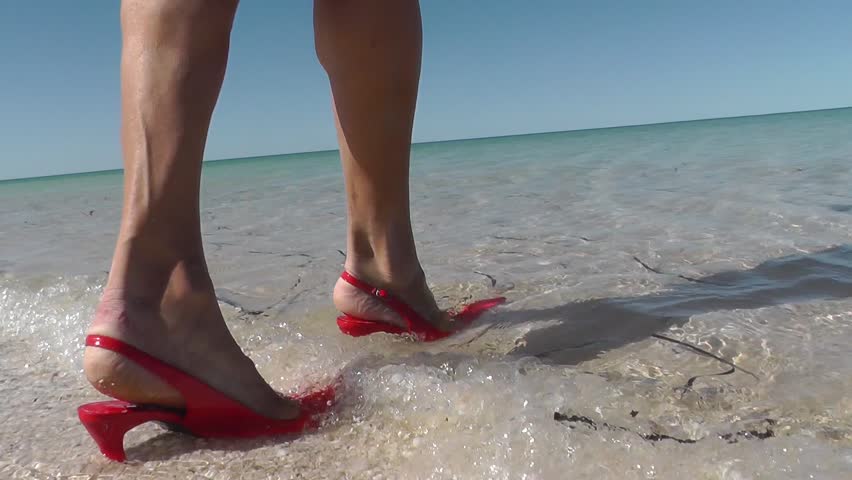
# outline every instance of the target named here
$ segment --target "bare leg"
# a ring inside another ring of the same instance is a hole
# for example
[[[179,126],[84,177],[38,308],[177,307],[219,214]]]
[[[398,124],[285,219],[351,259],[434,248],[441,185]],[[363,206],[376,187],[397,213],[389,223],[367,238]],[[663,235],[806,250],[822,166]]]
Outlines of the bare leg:
[[[122,85],[122,140],[125,165],[125,186],[122,222],[108,282],[89,333],[109,335],[125,341],[196,376],[262,414],[289,419],[299,411],[293,402],[281,399],[259,375],[250,359],[245,357],[224,323],[207,269],[201,242],[199,211],[201,162],[209,124],[225,72],[231,27],[238,1],[168,0],[124,0],[121,9],[123,40],[121,69]],[[119,355],[99,348],[86,348],[84,370],[95,388],[125,400],[182,407],[183,400],[177,391]]]
[[[441,328],[450,328],[447,316],[439,310],[429,289],[417,256],[410,220],[408,175],[411,137],[420,71],[421,49],[421,21],[418,0],[316,0],[314,16],[317,54],[330,79],[348,202],[347,271],[375,285],[389,290],[406,301],[427,319]],[[339,280],[334,291],[334,300],[338,310],[368,319],[400,324],[401,320],[374,298]]]

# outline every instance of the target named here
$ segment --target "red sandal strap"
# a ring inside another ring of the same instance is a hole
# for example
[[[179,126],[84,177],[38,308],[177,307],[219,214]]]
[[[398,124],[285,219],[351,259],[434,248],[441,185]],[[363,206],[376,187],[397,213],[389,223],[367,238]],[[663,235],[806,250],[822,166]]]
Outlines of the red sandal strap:
[[[112,351],[126,357],[169,384],[181,393],[188,408],[205,407],[210,404],[220,408],[227,406],[245,408],[238,402],[228,397],[200,380],[176,367],[172,366],[125,342],[104,335],[87,335],[85,345],[91,347],[97,347]]]
[[[408,332],[417,334],[436,333],[443,334],[427,322],[414,310],[404,302],[386,290],[377,288],[347,272],[348,271],[342,271],[341,278],[351,285],[371,295],[378,297],[389,307],[402,317],[406,323]]]

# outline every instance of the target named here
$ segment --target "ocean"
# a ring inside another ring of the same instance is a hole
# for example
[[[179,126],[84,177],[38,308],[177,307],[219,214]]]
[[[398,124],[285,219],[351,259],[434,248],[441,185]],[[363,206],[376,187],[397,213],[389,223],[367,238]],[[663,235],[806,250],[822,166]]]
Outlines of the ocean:
[[[112,463],[103,458],[75,416],[78,404],[103,399],[82,376],[83,336],[106,279],[120,214],[121,171],[0,182],[0,478],[96,478],[609,479],[852,479],[852,109],[834,110],[421,144],[412,148],[412,212],[419,252],[436,297],[447,307],[500,293],[510,301],[460,334],[430,345],[384,335],[349,339],[338,332],[330,294],[345,256],[345,210],[342,179],[336,151],[208,162],[204,166],[202,208],[205,249],[223,311],[234,336],[273,386],[286,392],[342,375],[346,393],[319,431],[300,437],[241,441],[197,439],[146,424],[126,437],[128,464]]]

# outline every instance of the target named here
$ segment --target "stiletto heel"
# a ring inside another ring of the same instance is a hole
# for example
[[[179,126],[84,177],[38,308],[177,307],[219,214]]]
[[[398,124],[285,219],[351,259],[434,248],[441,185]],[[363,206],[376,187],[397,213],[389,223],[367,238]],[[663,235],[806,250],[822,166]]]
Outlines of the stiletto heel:
[[[123,445],[123,439],[126,432],[143,423],[150,421],[164,422],[199,437],[235,437],[248,438],[271,435],[297,434],[319,426],[318,417],[332,407],[336,395],[334,384],[290,398],[299,403],[300,411],[298,417],[291,419],[278,419],[262,416],[192,376],[124,342],[107,336],[89,335],[86,339],[86,346],[103,348],[120,354],[159,377],[180,392],[186,404],[185,409],[175,409],[151,405],[141,405],[119,400],[90,403],[78,407],[78,416],[105,456],[115,461],[124,461],[126,457]]]
[[[143,423],[151,421],[159,421],[169,423],[180,423],[182,415],[181,411],[162,408],[138,406],[124,401],[104,401],[84,405],[78,408],[78,415],[82,423],[98,445],[102,453],[107,457],[116,461],[123,462],[126,458],[123,446],[123,438],[128,431]]]
[[[380,332],[400,335],[405,334],[411,334],[420,341],[427,342],[442,339],[454,333],[440,330],[431,325],[409,306],[404,302],[396,298],[386,290],[379,289],[345,271],[341,275],[341,279],[353,286],[367,293],[376,297],[397,313],[406,322],[407,328],[403,328],[389,323],[363,319],[344,313],[337,318],[337,324],[342,333],[356,337],[368,335]],[[484,312],[506,302],[506,297],[496,297],[491,299],[477,301],[464,307],[460,312],[453,314],[453,319],[460,322],[465,326],[472,322]]]

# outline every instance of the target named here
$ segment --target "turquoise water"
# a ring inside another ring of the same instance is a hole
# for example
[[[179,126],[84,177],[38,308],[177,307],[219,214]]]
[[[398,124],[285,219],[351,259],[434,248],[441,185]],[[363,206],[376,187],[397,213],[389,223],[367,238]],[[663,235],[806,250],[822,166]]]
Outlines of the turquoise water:
[[[454,339],[427,346],[379,335],[364,339],[343,338],[336,330],[329,292],[341,268],[345,221],[342,180],[335,151],[212,162],[204,166],[202,209],[205,246],[223,310],[237,339],[274,387],[287,391],[344,372],[348,397],[319,433],[301,438],[238,442],[196,440],[145,425],[127,437],[130,465],[110,464],[100,457],[73,415],[76,404],[99,398],[80,376],[81,338],[105,279],[119,218],[122,174],[111,172],[0,183],[0,389],[9,400],[0,412],[0,476],[103,475],[242,478],[561,478],[569,471],[579,478],[849,478],[852,469],[852,199],[852,109],[421,144],[413,147],[412,208],[420,254],[437,296],[449,307],[470,298],[504,294],[511,302]],[[743,368],[725,376],[728,365],[655,335],[691,343]]]

